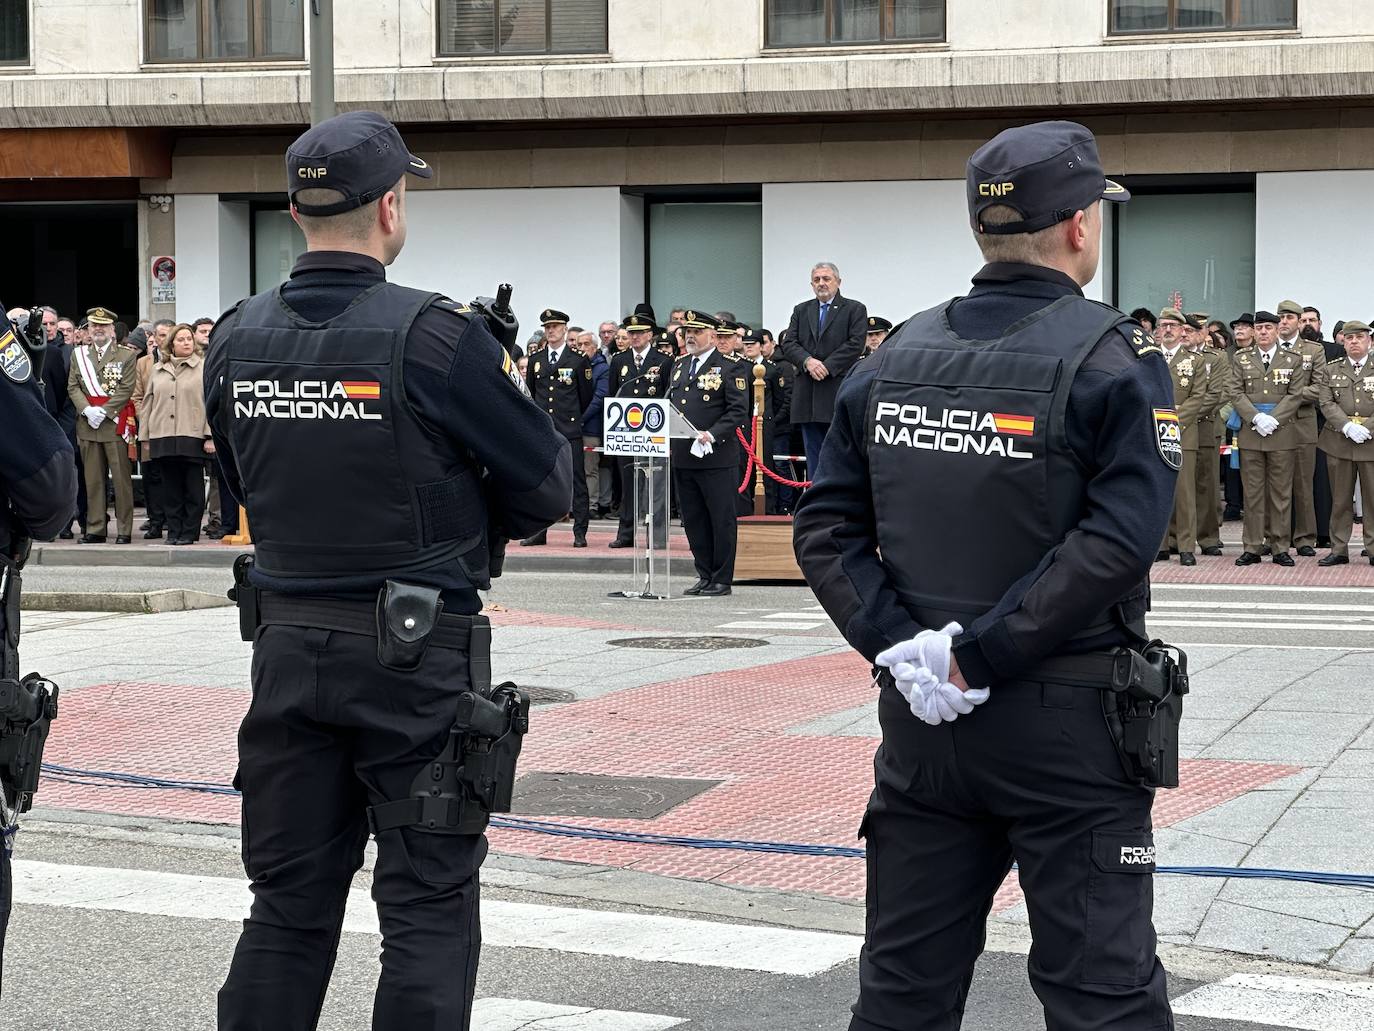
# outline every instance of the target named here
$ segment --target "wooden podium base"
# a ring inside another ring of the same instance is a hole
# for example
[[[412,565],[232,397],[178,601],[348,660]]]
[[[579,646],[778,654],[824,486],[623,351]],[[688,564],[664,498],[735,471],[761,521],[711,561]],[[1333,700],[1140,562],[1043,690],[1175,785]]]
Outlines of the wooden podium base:
[[[738,542],[734,578],[735,582],[754,580],[778,581],[801,584],[806,583],[795,560],[792,542],[792,519],[788,516],[751,516],[738,519]]]

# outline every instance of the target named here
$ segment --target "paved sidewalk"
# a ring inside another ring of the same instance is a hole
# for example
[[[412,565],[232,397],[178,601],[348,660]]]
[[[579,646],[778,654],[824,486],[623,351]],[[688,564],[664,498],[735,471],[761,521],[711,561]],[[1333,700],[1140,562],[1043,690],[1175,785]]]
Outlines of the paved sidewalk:
[[[837,638],[823,631],[719,630],[746,638],[739,646],[707,651],[635,647],[611,642],[661,637],[672,608],[626,608],[623,624],[532,611],[497,611],[495,673],[573,700],[537,707],[520,770],[564,787],[569,775],[664,779],[645,787],[564,795],[566,810],[539,818],[597,827],[689,836],[856,845],[855,832],[867,796],[877,732],[867,669]],[[1190,647],[1194,686],[1184,723],[1183,787],[1158,794],[1156,821],[1161,864],[1373,872],[1374,810],[1374,649],[1254,647],[1239,645]],[[89,769],[118,770],[227,783],[234,770],[235,729],[248,703],[249,647],[239,641],[232,609],[153,615],[25,613],[24,668],[41,670],[62,685],[62,712],[49,744],[48,761]],[[1165,942],[1314,964],[1365,975],[1374,972],[1374,892],[1284,882],[1163,876],[1157,882],[1156,923]],[[498,829],[491,834],[494,851],[857,902],[865,885],[862,860],[610,843]],[[41,807],[218,823],[236,822],[236,800],[193,793],[81,786],[47,778],[39,792]],[[1024,923],[1026,913],[1013,883],[998,897],[997,920]],[[657,816],[634,817],[639,802],[680,790],[685,798]],[[609,799],[613,816],[587,815]]]

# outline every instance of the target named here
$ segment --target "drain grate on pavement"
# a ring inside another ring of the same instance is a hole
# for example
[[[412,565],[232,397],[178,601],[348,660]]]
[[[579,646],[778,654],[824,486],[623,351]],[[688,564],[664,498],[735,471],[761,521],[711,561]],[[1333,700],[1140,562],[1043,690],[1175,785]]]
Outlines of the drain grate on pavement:
[[[518,685],[529,697],[532,706],[536,706],[571,702],[576,700],[576,695],[573,691],[543,686]]]
[[[567,773],[529,773],[517,780],[511,812],[520,816],[599,817],[625,819],[653,819],[716,786],[721,781],[655,777],[629,777]]]
[[[647,650],[680,650],[703,651],[764,647],[769,643],[763,640],[750,638],[706,635],[706,636],[669,637],[662,636],[608,640],[607,645],[617,647]]]

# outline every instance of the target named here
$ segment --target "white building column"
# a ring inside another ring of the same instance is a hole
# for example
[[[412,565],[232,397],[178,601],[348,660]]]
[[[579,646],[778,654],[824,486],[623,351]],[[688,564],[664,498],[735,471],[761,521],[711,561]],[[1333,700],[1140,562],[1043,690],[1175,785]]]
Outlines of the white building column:
[[[202,316],[217,318],[231,305],[250,294],[250,266],[251,215],[247,202],[227,202],[212,194],[181,194],[174,199],[176,278],[176,319],[188,323]]]

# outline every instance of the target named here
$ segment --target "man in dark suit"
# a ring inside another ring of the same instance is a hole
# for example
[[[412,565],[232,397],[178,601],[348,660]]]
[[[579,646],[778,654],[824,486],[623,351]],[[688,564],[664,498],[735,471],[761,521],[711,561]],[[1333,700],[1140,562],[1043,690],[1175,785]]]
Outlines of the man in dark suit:
[[[670,445],[678,502],[699,581],[683,593],[704,596],[722,596],[731,594],[737,538],[735,499],[739,483],[738,463],[739,445],[734,432],[746,422],[747,410],[745,365],[716,350],[716,330],[720,321],[708,313],[688,309],[683,321],[688,353],[677,360],[672,370],[668,399],[699,432],[694,439],[673,439]]]
[[[834,402],[841,381],[862,353],[867,325],[866,305],[840,296],[840,273],[833,263],[821,262],[811,270],[811,285],[816,298],[797,305],[780,340],[783,354],[798,370],[792,401],[791,420],[801,429],[807,464],[807,479],[813,479],[825,434],[833,417]]]
[[[653,345],[657,331],[653,309],[646,304],[641,304],[619,325],[629,333],[630,346],[612,357],[610,364],[610,392],[614,397],[653,399],[666,398],[674,360]],[[618,462],[623,490],[617,536],[610,544],[610,548],[633,547],[636,526],[640,521],[637,517],[645,511],[646,501],[635,493],[635,458],[619,457]],[[661,468],[655,470],[653,489],[655,500],[654,524],[655,530],[654,544],[658,549],[666,546],[667,524],[666,495]],[[640,473],[639,486],[641,494],[646,491],[648,473],[646,469]]]
[[[72,444],[78,482],[78,493],[75,517],[83,528],[86,520],[86,503],[83,467],[76,446],[76,409],[67,391],[72,355],[71,343],[65,336],[60,327],[61,320],[53,308],[44,306],[42,325],[47,345],[44,357],[43,373],[45,405],[49,413],[59,424]],[[58,536],[64,539],[71,539],[73,534],[69,523]]]
[[[568,441],[575,471],[583,468],[583,424],[594,403],[594,376],[591,361],[566,341],[569,317],[563,312],[549,308],[541,313],[546,345],[545,351],[533,353],[529,358],[526,375],[529,391],[535,402],[549,414],[556,428]],[[573,475],[573,547],[587,547],[586,534],[590,519],[588,486],[584,475]],[[520,541],[523,546],[545,545],[547,530]]]

